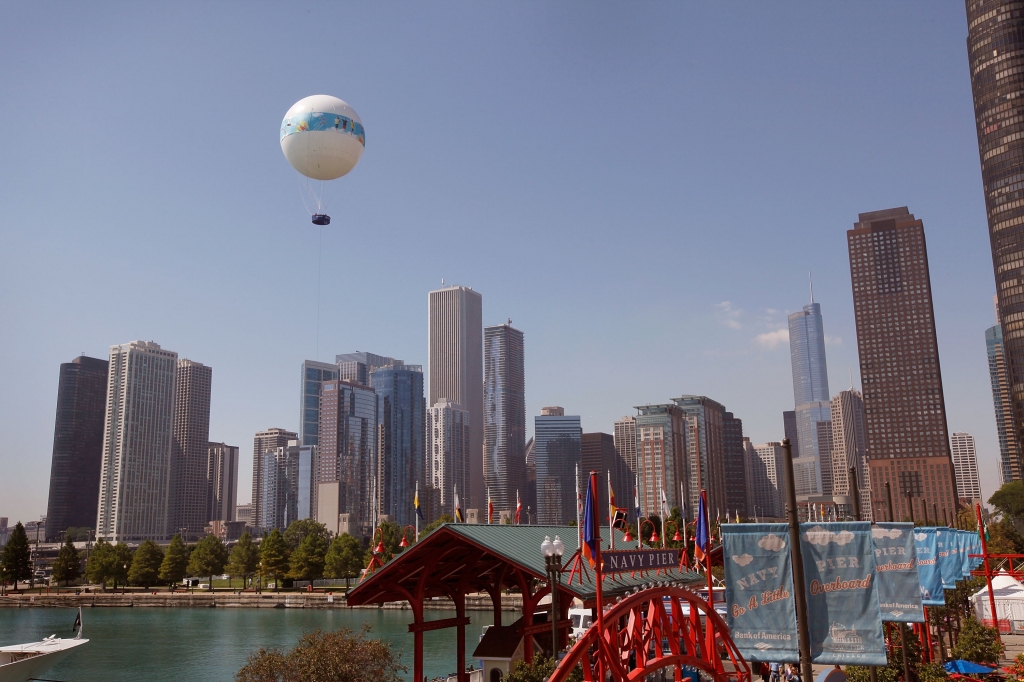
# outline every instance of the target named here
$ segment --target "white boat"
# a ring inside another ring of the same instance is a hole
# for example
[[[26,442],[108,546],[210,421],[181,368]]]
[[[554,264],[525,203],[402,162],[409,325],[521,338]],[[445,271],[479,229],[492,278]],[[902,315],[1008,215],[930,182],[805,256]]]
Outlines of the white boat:
[[[54,634],[41,641],[0,647],[0,682],[24,682],[36,678],[69,655],[79,646],[86,644],[90,640],[81,638],[81,608],[75,625],[78,629],[77,635],[72,639],[59,638]]]

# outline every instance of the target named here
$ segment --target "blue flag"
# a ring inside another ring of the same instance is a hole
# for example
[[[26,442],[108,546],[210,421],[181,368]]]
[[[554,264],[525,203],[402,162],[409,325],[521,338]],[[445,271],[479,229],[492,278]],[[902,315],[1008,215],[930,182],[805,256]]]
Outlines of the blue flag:
[[[918,569],[921,599],[924,606],[941,606],[945,604],[942,580],[937,561],[937,539],[935,527],[920,527],[915,529],[915,542],[918,561]]]
[[[702,490],[700,494],[698,512],[696,523],[695,536],[695,543],[694,554],[696,561],[700,562],[704,560],[706,555],[710,550],[710,539],[709,520],[707,512],[706,491]]]
[[[925,622],[920,591],[920,581],[913,523],[881,523],[874,524],[871,530],[875,558],[879,603],[883,622]]]
[[[957,561],[957,555],[953,547],[955,543],[954,530],[939,526],[936,530],[937,542],[937,558],[939,571],[944,589],[955,589],[955,582],[961,578],[960,565]]]
[[[869,522],[825,522],[821,523],[804,523],[800,525],[807,596],[812,661],[819,664],[883,666],[887,663],[879,600],[871,528]]]
[[[583,517],[583,554],[589,561],[592,568],[596,565],[599,548],[598,528],[599,524],[597,518],[598,508],[596,503],[597,497],[597,476],[596,472],[591,472],[587,488]]]
[[[789,547],[787,524],[723,524],[722,533],[728,627],[734,642],[746,660],[772,662],[799,662],[798,632],[796,627],[791,557]]]

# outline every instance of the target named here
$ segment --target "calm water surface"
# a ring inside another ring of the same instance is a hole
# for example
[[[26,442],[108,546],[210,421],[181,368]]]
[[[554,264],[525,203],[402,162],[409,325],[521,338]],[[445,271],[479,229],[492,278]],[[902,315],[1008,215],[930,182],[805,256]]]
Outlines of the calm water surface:
[[[349,609],[345,610],[206,608],[83,608],[84,636],[91,641],[43,676],[61,682],[114,682],[148,680],[229,681],[259,647],[290,649],[302,633],[320,629],[329,630],[345,627],[357,630],[365,623],[372,626],[371,635],[389,640],[410,670],[404,677],[412,679],[413,637],[406,629],[413,615],[408,611]],[[50,608],[0,608],[0,646],[37,640],[50,635],[69,636],[77,610]],[[455,671],[456,629],[425,632],[425,674],[430,678]],[[472,655],[483,625],[491,623],[490,612],[468,612],[473,624],[466,627],[467,657]],[[427,620],[454,617],[454,611],[428,611]]]

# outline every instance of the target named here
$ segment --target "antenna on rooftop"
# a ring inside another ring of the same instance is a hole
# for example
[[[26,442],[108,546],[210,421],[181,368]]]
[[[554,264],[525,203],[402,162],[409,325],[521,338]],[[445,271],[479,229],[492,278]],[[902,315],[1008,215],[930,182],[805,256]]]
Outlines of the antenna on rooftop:
[[[812,274],[810,270],[809,271],[809,275],[810,297],[810,302],[813,306],[814,301],[813,296],[813,283]]]
[[[850,390],[852,391],[854,388],[853,378],[852,371],[852,367],[849,368],[850,380]]]

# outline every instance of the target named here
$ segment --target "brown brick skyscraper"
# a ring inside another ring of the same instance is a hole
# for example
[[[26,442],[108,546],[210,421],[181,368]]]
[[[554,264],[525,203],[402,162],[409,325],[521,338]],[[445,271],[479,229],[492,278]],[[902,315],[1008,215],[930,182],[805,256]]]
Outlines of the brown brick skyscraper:
[[[955,482],[949,446],[923,224],[904,207],[861,214],[853,230],[847,231],[867,432],[867,454],[870,471],[873,519],[886,519],[885,482],[891,483],[895,520],[924,517],[926,501],[928,518],[935,520],[933,504],[938,504],[939,514],[954,514],[957,506]],[[906,491],[913,492],[914,509],[909,509]]]
[[[1020,2],[1005,0],[967,0],[968,31],[967,44],[983,183],[1001,325],[1014,435],[1019,444],[1024,436],[1024,131],[1024,12]],[[1018,476],[1023,469],[1019,461],[1015,466],[1004,467],[1004,471],[1011,470]]]

